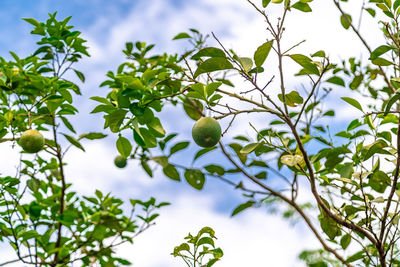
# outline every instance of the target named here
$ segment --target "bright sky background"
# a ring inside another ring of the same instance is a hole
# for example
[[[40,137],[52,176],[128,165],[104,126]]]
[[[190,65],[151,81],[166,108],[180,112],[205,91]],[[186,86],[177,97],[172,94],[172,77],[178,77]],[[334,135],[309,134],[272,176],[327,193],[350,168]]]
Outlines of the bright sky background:
[[[170,256],[174,246],[179,244],[188,232],[196,233],[203,225],[215,228],[218,239],[217,243],[225,252],[223,260],[215,266],[270,266],[287,267],[302,266],[297,260],[298,253],[304,249],[315,248],[319,245],[302,222],[293,226],[276,216],[267,214],[265,208],[248,210],[233,218],[229,216],[233,209],[244,200],[239,193],[219,182],[208,180],[205,189],[201,192],[196,191],[185,183],[175,183],[160,175],[150,180],[133,161],[123,171],[115,168],[112,161],[117,153],[114,145],[116,138],[115,134],[102,141],[85,144],[87,153],[71,149],[67,159],[68,165],[67,169],[68,181],[74,183],[74,188],[83,194],[92,194],[96,188],[111,193],[126,200],[130,198],[148,198],[153,195],[160,201],[170,201],[172,206],[163,208],[156,225],[136,239],[135,245],[121,247],[121,256],[128,258],[138,267],[169,267],[184,266],[183,262]],[[143,41],[156,44],[156,52],[180,51],[185,43],[171,40],[174,35],[193,27],[204,33],[214,32],[228,48],[233,48],[243,56],[252,57],[255,50],[267,37],[263,20],[245,0],[87,0],[52,1],[48,0],[25,1],[19,0],[1,0],[0,19],[0,55],[7,58],[10,49],[24,57],[34,51],[36,36],[28,35],[31,27],[19,18],[32,17],[40,21],[47,19],[47,13],[58,11],[58,19],[73,15],[71,22],[87,38],[92,57],[82,61],[78,68],[86,74],[87,82],[81,86],[84,95],[76,100],[80,113],[73,121],[78,132],[101,131],[103,122],[100,116],[88,115],[96,104],[87,98],[94,95],[106,95],[106,90],[97,86],[104,80],[106,71],[115,69],[124,59],[121,51],[126,41]],[[315,10],[311,15],[295,11],[289,15],[285,40],[287,48],[304,39],[308,40],[296,51],[308,53],[323,49],[335,59],[361,55],[360,43],[340,26],[338,13],[330,1],[315,1],[320,3],[310,5]],[[10,166],[18,161],[18,152],[2,144],[0,158],[1,171],[5,173],[15,170]],[[166,130],[187,129],[188,135],[181,137],[188,140],[192,121],[178,117],[165,126]],[[1,245],[0,261],[15,258]],[[379,41],[373,33],[366,36],[372,47],[376,47]],[[344,107],[338,111],[339,119],[346,119],[349,109]],[[337,90],[334,94],[336,100],[349,92]],[[272,16],[276,16],[276,9],[271,9]],[[240,130],[240,121],[233,129]],[[288,69],[289,74],[297,69]],[[367,30],[369,21],[366,15]],[[261,0],[254,1],[259,4]]]

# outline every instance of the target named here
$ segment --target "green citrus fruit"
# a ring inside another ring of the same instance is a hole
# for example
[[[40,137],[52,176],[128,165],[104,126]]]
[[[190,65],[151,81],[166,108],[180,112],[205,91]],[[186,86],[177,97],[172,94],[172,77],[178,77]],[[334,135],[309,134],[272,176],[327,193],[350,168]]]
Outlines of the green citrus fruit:
[[[192,129],[192,137],[196,144],[202,147],[212,147],[216,145],[220,139],[221,137],[221,128],[218,122],[214,118],[208,117],[204,117],[200,119],[194,124],[194,125]]]
[[[19,144],[24,150],[25,151],[29,153],[35,153],[40,151],[43,147],[45,142],[44,138],[41,133],[36,130],[26,130],[21,136],[19,142]]]
[[[114,162],[115,166],[119,168],[124,168],[127,164],[127,159],[121,155],[117,155],[119,156],[115,157]]]

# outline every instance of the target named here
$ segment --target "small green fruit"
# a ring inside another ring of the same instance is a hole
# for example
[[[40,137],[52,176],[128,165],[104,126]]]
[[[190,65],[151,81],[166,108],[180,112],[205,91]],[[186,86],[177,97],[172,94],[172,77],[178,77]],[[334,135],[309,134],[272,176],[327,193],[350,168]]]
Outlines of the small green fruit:
[[[36,130],[26,130],[21,136],[19,142],[19,144],[24,150],[25,151],[29,153],[36,153],[40,151],[43,147],[45,143],[45,142],[44,138],[41,133]]]
[[[119,156],[115,157],[114,162],[115,166],[119,168],[124,168],[127,164],[127,159],[121,155],[117,155]]]
[[[204,117],[200,119],[199,119],[194,125],[192,129],[192,137],[196,144],[202,147],[212,147],[216,145],[219,141],[221,137],[221,128],[218,122],[214,118],[208,117]]]

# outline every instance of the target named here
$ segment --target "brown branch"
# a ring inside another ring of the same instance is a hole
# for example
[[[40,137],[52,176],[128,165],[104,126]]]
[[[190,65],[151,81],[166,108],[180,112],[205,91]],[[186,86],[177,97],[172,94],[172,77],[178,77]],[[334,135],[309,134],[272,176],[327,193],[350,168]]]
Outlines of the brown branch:
[[[298,117],[294,125],[296,127],[298,123],[300,120],[301,116],[305,109],[308,102],[314,94],[315,91],[322,78],[322,77],[327,70],[329,65],[329,60],[328,63],[326,67],[324,67],[322,71],[320,76],[319,76],[317,81],[316,82],[312,82],[314,83],[312,88],[309,94],[307,99],[306,100],[302,105],[302,107],[298,115]]]
[[[386,228],[386,222],[389,211],[393,197],[395,193],[398,180],[399,176],[400,164],[400,118],[398,118],[397,139],[397,159],[394,177],[393,180],[391,190],[388,197],[387,202],[382,219],[381,224],[381,230],[379,239],[380,247],[378,248],[382,266],[384,267],[386,265],[385,262],[385,257],[386,255],[384,251],[385,249],[384,235]],[[400,106],[398,106],[398,109],[400,109]],[[389,228],[388,231],[390,230]]]
[[[58,144],[57,137],[57,130],[56,128],[55,113],[52,117],[52,126],[54,142],[56,147],[56,152],[59,165],[61,182],[61,188],[60,203],[59,214],[60,216],[64,213],[65,199],[66,183],[63,165],[63,154],[60,145]],[[57,234],[57,238],[55,246],[56,248],[60,248],[61,246],[62,232],[62,224],[63,223],[59,222],[57,228],[58,233]],[[52,264],[50,265],[53,266],[53,267],[57,265],[59,261],[58,256],[58,250],[54,255],[54,259]]]
[[[300,215],[304,220],[319,241],[324,248],[326,250],[333,254],[337,259],[347,266],[352,267],[351,263],[347,263],[345,259],[326,243],[320,235],[312,223],[310,219],[298,205],[293,201],[259,181],[259,180],[248,173],[237,163],[233,159],[225,149],[222,143],[218,142],[223,153],[232,164],[244,175],[257,185],[266,190],[272,195],[279,198],[294,208]]]
[[[320,196],[316,187],[315,178],[311,162],[301,140],[296,128],[289,119],[288,124],[295,138],[302,155],[307,167],[310,178],[309,181],[310,181],[311,189],[313,195],[319,205],[327,214],[330,217],[337,223],[352,230],[356,231],[364,235],[368,239],[377,247],[378,242],[367,230],[356,224],[350,221],[346,221],[339,216],[331,212]]]
[[[361,36],[360,32],[356,29],[352,22],[348,19],[347,15],[342,9],[339,3],[335,0],[333,0],[333,1],[335,5],[338,9],[347,23],[358,37],[360,40],[364,45],[370,54],[371,52],[372,54],[372,50],[367,43],[365,39]],[[380,73],[383,77],[390,90],[394,93],[396,92],[396,91],[385,73],[382,67],[380,66],[378,66],[380,71]]]
[[[285,120],[285,117],[284,117],[279,113],[276,111],[271,109],[265,105],[258,102],[241,96],[235,93],[232,93],[219,88],[215,90],[216,91],[232,97],[236,98],[245,102],[247,102],[257,106],[263,109],[267,112],[275,115]]]
[[[270,112],[264,109],[250,109],[248,110],[242,110],[232,111],[228,113],[223,113],[222,115],[214,117],[214,118],[218,120],[228,116],[235,116],[244,113],[251,113],[258,112],[256,113],[265,112]]]

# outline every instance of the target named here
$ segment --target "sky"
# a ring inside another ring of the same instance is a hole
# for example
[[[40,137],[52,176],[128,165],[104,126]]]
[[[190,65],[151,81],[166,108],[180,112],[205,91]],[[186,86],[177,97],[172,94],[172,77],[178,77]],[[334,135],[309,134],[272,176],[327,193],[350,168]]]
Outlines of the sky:
[[[138,237],[134,244],[121,247],[120,252],[122,257],[126,257],[139,267],[167,267],[184,266],[184,263],[170,255],[174,246],[180,244],[188,232],[194,233],[204,226],[213,226],[218,238],[217,245],[223,249],[225,254],[221,262],[214,266],[272,266],[287,267],[302,266],[297,259],[298,253],[304,249],[318,248],[318,244],[303,223],[292,225],[278,216],[269,214],[265,209],[251,209],[230,219],[230,214],[236,206],[245,200],[238,192],[212,179],[208,180],[204,190],[200,192],[193,189],[184,182],[177,183],[159,175],[151,179],[133,162],[129,162],[128,167],[122,170],[115,168],[112,161],[117,153],[115,147],[116,135],[111,135],[102,142],[85,143],[86,153],[72,149],[67,156],[67,175],[75,190],[83,194],[92,194],[96,188],[111,193],[123,199],[156,197],[160,201],[172,202],[171,206],[162,209],[156,225]],[[107,91],[99,86],[108,70],[115,70],[124,58],[121,52],[126,41],[143,41],[156,44],[155,52],[181,52],[185,45],[182,41],[171,41],[173,36],[192,27],[206,33],[214,32],[227,47],[233,48],[242,56],[251,57],[255,50],[267,37],[266,26],[263,20],[245,0],[113,0],[59,1],[41,0],[34,1],[12,0],[1,0],[0,15],[0,55],[7,58],[9,49],[25,57],[34,51],[36,37],[29,35],[30,25],[20,19],[24,17],[32,17],[40,21],[47,19],[47,13],[58,12],[58,18],[72,16],[71,23],[88,41],[90,56],[76,66],[86,74],[86,83],[81,85],[83,95],[76,100],[80,114],[71,120],[79,133],[91,131],[103,131],[103,122],[100,115],[89,114],[96,104],[87,98],[96,95],[105,95]],[[294,11],[289,16],[284,40],[288,47],[305,39],[306,43],[299,47],[298,52],[311,53],[323,49],[335,60],[365,53],[360,48],[360,44],[351,33],[340,26],[338,13],[330,1],[317,1],[310,4],[314,11],[311,15]],[[18,161],[18,151],[2,143],[0,158],[2,174],[15,171],[11,163]],[[178,120],[171,120],[165,126],[166,130],[189,129],[179,138],[190,139],[190,129],[193,122],[180,116]],[[339,97],[349,93],[339,89],[332,94],[338,108],[337,129],[344,126],[339,122],[346,121],[350,109],[339,102]],[[374,48],[380,41],[374,34],[368,34],[367,39]],[[233,132],[240,132],[245,121],[239,119],[233,126]],[[2,246],[0,251],[1,259],[14,259]],[[276,19],[278,10],[272,6],[268,14]],[[285,70],[290,76],[298,69],[291,65]],[[176,110],[171,109],[164,115],[165,120],[173,114],[178,114]],[[365,17],[365,29],[370,29],[370,19]],[[296,81],[289,80],[288,86],[296,87]],[[357,7],[357,1],[353,2],[348,10]],[[184,161],[185,156],[175,158]],[[267,73],[275,71],[267,69]]]

